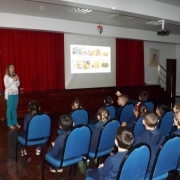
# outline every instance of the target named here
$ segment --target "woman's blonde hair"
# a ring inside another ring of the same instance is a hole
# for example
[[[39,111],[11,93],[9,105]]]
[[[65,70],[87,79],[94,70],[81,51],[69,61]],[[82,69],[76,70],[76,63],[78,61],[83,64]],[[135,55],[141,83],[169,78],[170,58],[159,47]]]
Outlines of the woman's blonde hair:
[[[100,108],[98,111],[98,115],[100,118],[100,120],[104,122],[104,123],[107,122],[108,118],[109,120],[109,111],[108,110],[104,108]]]
[[[5,75],[11,76],[9,70],[10,66],[15,66],[11,63],[9,64],[8,64],[6,68]]]

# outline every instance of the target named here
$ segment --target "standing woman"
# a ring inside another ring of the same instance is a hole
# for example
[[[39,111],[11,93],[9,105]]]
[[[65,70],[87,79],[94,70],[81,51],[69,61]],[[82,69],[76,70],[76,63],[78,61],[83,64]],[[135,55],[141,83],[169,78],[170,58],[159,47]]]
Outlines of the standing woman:
[[[7,124],[10,130],[13,130],[15,127],[20,128],[20,126],[17,121],[17,108],[19,96],[18,93],[18,88],[20,84],[19,78],[15,73],[15,69],[13,64],[8,64],[4,78],[5,92],[5,97],[7,105],[6,116],[7,114]]]

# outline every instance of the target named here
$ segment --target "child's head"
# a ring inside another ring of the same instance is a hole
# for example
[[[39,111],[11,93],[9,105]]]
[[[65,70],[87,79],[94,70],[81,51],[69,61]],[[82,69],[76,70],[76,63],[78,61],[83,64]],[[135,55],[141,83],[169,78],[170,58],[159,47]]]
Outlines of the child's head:
[[[118,98],[117,103],[118,101],[118,105],[123,106],[125,106],[128,100],[128,96],[125,94],[121,94]]]
[[[148,129],[150,128],[153,129],[157,126],[158,120],[158,118],[154,111],[150,111],[148,110],[145,112],[144,113],[142,117],[143,117],[143,123],[147,130]]]
[[[149,96],[148,92],[144,90],[142,90],[139,94],[139,100],[143,101],[147,101],[147,100]]]
[[[72,110],[76,110],[77,109],[82,108],[82,104],[80,100],[78,99],[80,98],[76,98],[72,103],[71,105],[72,109]]]
[[[147,112],[147,107],[142,103],[138,102],[135,107],[134,111],[134,115],[137,117],[141,117],[144,113],[146,110]]]
[[[109,118],[109,111],[108,110],[104,108],[100,108],[98,111],[97,115],[98,119],[104,122],[105,124],[108,120]]]
[[[180,111],[178,114],[177,112],[174,116],[174,125],[178,127],[179,130],[180,126]]]
[[[40,106],[38,102],[33,100],[34,101],[31,101],[28,105],[28,109],[32,116],[33,116],[39,112],[40,108]]]
[[[168,112],[168,108],[165,104],[161,103],[159,104],[158,105],[156,109],[156,114],[159,116],[163,116],[166,112],[167,110]]]
[[[113,100],[112,97],[107,95],[104,99],[104,103],[107,105],[109,105],[113,104]]]
[[[174,113],[178,113],[180,110],[180,103],[175,103],[173,109]]]
[[[62,114],[64,115],[60,115],[59,118],[58,122],[59,126],[62,130],[68,131],[72,129],[73,127],[73,121],[70,115],[66,114]]]
[[[120,148],[124,149],[128,149],[132,146],[134,141],[134,137],[133,133],[131,129],[127,127],[120,127],[117,129],[115,141],[116,146],[118,146]]]

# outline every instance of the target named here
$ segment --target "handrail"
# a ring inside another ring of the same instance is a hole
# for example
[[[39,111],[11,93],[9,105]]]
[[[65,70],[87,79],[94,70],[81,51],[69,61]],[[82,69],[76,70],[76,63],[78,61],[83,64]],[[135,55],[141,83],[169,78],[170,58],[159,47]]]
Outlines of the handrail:
[[[167,83],[163,81],[161,77],[160,78],[160,74],[164,76],[165,78],[167,77],[163,74],[162,73],[161,71],[160,73],[160,68],[162,68],[166,73],[166,74],[170,76],[171,80],[171,99],[172,97],[172,84],[173,78],[172,80],[173,77],[164,67],[159,64],[158,65],[158,84],[160,84],[160,80],[166,84],[166,89],[167,87]]]
[[[166,73],[172,77],[172,76],[164,67],[163,69],[163,65],[162,67],[159,63],[158,66],[160,66]]]

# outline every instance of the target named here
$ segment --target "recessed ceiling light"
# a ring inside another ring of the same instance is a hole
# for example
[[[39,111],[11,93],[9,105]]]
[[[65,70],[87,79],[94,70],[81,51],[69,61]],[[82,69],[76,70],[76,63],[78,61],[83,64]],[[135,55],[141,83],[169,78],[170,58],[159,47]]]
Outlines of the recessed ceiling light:
[[[112,9],[115,9],[115,7],[112,7]]]
[[[80,8],[74,8],[68,11],[71,12],[82,14],[86,14],[92,12],[92,9]]]

